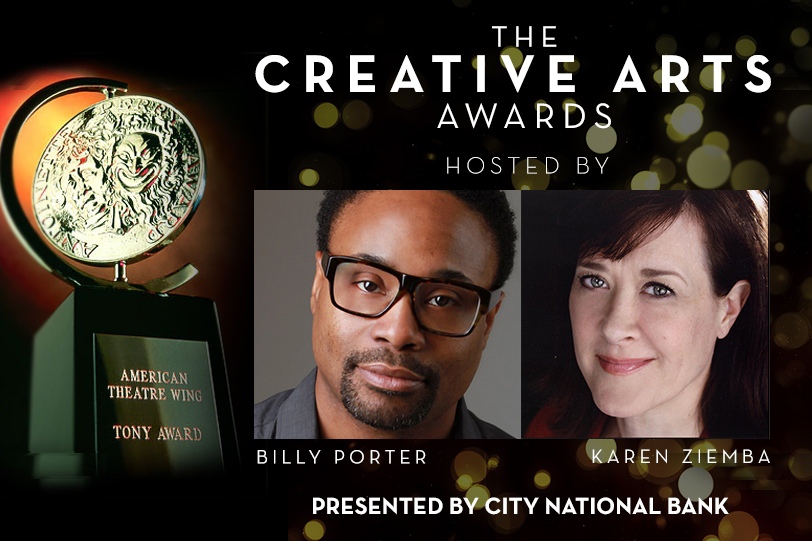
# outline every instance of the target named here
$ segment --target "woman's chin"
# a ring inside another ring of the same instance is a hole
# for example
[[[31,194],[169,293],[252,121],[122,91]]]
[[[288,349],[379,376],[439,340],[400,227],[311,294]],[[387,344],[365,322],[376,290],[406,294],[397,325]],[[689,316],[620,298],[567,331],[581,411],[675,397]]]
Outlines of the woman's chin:
[[[593,396],[596,405],[601,412],[610,417],[619,418],[626,418],[633,417],[645,412],[646,408],[641,405],[633,403],[629,403],[628,399],[628,395],[624,396]]]

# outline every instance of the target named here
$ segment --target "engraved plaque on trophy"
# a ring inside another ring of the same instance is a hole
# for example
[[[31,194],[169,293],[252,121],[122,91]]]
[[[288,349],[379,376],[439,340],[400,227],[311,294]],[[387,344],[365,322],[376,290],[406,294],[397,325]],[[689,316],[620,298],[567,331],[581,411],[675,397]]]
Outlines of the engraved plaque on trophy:
[[[168,293],[192,279],[198,272],[190,263],[167,275],[137,284],[127,278],[127,267],[167,247],[181,232],[197,210],[205,188],[205,162],[202,146],[189,120],[172,105],[157,98],[126,94],[126,84],[106,79],[83,78],[66,80],[49,86],[30,97],[11,118],[0,147],[0,180],[3,205],[17,235],[40,264],[75,288],[35,335],[32,356],[28,444],[31,482],[40,487],[122,486],[126,481],[157,481],[229,479],[240,466],[216,307],[210,299]],[[55,134],[41,155],[33,181],[32,205],[36,226],[26,218],[12,185],[12,153],[20,128],[38,108],[57,97],[76,92],[99,92],[100,100],[71,119]],[[110,280],[85,271],[71,262],[109,269]]]

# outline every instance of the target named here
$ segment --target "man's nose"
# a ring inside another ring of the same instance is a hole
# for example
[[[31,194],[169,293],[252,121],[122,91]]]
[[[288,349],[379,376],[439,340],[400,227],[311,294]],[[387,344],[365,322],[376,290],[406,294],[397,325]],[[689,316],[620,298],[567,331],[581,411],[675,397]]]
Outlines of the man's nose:
[[[621,291],[615,291],[609,296],[600,308],[602,310],[601,333],[609,343],[619,344],[639,337],[639,308],[633,295],[625,294]]]
[[[422,349],[425,345],[425,335],[416,319],[412,305],[412,297],[404,291],[390,309],[383,315],[375,320],[373,327],[374,339],[378,341],[384,341],[390,344],[395,350],[412,349]]]

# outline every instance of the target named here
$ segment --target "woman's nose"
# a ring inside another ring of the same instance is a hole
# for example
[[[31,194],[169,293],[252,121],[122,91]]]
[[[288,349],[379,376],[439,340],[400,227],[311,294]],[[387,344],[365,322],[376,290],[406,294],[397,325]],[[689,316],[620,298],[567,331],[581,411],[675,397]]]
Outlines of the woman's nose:
[[[600,331],[609,343],[620,343],[638,338],[639,334],[639,311],[634,298],[630,295],[624,295],[622,291],[615,291],[608,295],[603,308],[603,315]]]

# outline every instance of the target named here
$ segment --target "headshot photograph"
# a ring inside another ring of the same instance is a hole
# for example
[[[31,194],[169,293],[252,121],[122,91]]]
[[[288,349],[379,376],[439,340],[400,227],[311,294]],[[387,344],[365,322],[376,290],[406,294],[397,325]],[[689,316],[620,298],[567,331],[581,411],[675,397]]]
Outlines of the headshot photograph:
[[[254,439],[511,439],[521,437],[521,327],[520,192],[488,191],[395,190],[285,191],[254,191]]]
[[[523,194],[524,260],[522,371],[522,432],[524,438],[769,438],[769,383],[768,192],[757,191],[712,190],[608,191],[528,192]]]

